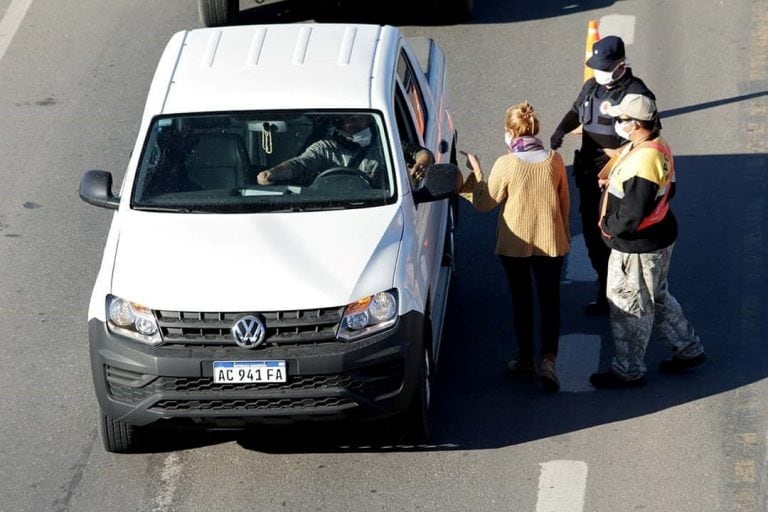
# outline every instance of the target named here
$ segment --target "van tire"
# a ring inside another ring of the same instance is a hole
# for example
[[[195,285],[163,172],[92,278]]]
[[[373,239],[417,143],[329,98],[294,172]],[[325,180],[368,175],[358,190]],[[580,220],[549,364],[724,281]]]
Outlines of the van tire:
[[[200,22],[207,27],[215,27],[235,24],[239,14],[239,0],[198,0],[198,10]]]
[[[101,416],[102,438],[103,444],[106,451],[114,453],[129,453],[137,450],[139,444],[138,440],[139,428],[137,427],[115,419],[103,413]]]
[[[410,404],[406,410],[394,419],[394,432],[398,439],[410,444],[418,444],[430,441],[432,427],[431,408],[434,372],[433,373],[431,356],[425,343],[422,360],[419,371],[418,382]],[[431,332],[425,332],[425,341],[428,335],[431,343]]]

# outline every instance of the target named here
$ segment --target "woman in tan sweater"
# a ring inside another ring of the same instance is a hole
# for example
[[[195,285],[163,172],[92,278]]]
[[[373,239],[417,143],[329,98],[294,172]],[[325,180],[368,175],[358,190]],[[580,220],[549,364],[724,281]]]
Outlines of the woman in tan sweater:
[[[496,248],[507,277],[512,297],[514,325],[518,346],[518,359],[509,363],[509,368],[516,373],[535,373],[533,337],[533,287],[535,283],[540,308],[541,352],[542,360],[538,370],[538,377],[545,390],[554,392],[559,390],[559,382],[555,370],[555,362],[558,350],[560,323],[560,277],[565,254],[569,251],[570,234],[568,221],[570,202],[567,177],[562,157],[555,151],[547,150],[536,136],[539,131],[539,122],[532,106],[526,102],[508,108],[505,117],[505,142],[509,151],[496,159],[487,182],[476,155],[461,152],[467,156],[467,164],[473,171],[463,188],[461,195],[480,211],[489,211],[501,205],[498,223]]]

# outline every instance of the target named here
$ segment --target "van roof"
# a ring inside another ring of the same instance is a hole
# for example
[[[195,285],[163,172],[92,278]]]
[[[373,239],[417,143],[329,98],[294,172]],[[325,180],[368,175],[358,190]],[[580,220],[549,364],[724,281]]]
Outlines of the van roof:
[[[400,32],[396,27],[365,24],[290,23],[285,24],[237,26],[188,30],[176,33],[169,42],[160,60],[150,90],[145,113],[150,116],[171,113],[259,109],[304,108],[371,108],[374,96],[391,86],[391,69],[396,53],[397,46]],[[377,84],[377,77],[385,77],[383,82]]]

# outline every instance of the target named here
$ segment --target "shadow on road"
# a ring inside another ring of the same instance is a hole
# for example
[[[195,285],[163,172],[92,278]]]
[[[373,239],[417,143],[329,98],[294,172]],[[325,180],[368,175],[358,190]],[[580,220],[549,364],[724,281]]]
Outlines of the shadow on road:
[[[768,91],[765,90],[722,99],[671,109],[659,112],[660,118],[667,118],[716,107],[738,102],[756,99],[768,95]]]
[[[490,224],[496,223],[495,217],[466,212],[459,242],[461,279],[451,298],[441,372],[443,378],[437,402],[438,417],[436,441],[466,448],[490,448],[512,445],[650,414],[668,408],[749,385],[768,376],[768,357],[760,340],[765,340],[768,297],[764,262],[768,250],[765,201],[768,178],[768,157],[764,154],[737,154],[733,155],[679,156],[675,158],[679,188],[672,205],[681,229],[670,270],[670,287],[704,343],[711,360],[696,372],[680,376],[664,376],[656,370],[659,360],[669,356],[664,347],[652,339],[647,357],[649,385],[641,389],[545,395],[532,384],[516,382],[503,371],[506,360],[514,356],[514,340],[511,332],[510,299],[502,284],[502,272],[486,243]],[[591,298],[594,288],[584,283],[564,284],[562,335],[590,332],[601,334],[601,367],[606,369],[614,349],[606,319],[585,319],[581,306]],[[572,215],[573,232],[581,232],[574,214],[578,206],[575,194]]]
[[[457,21],[445,21],[442,17],[415,7],[416,2],[404,0],[384,2],[359,2],[352,0],[342,1],[340,7],[329,9],[318,9],[316,2],[304,0],[285,0],[260,4],[247,0],[241,0],[241,8],[238,24],[288,23],[314,20],[324,22],[356,22],[397,25],[440,25],[445,23],[454,24],[478,24],[491,23],[496,24],[547,18],[568,15],[608,7],[614,4],[617,0],[589,0],[577,2],[570,0],[474,0],[473,14],[469,20]]]

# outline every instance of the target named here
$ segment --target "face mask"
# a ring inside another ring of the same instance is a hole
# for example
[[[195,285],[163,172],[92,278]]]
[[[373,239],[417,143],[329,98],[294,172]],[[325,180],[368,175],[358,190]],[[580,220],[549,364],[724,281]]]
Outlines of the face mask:
[[[594,77],[596,82],[601,85],[606,85],[610,84],[613,80],[613,75],[612,71],[593,70]]]
[[[512,136],[507,132],[505,132],[505,136],[504,141],[505,139],[505,145],[509,148],[513,140],[514,140]]]
[[[616,134],[626,140],[630,140],[630,135],[624,128],[625,126],[633,121],[620,122],[622,121],[616,121],[614,125],[614,129]]]
[[[351,140],[357,144],[363,147],[370,145],[372,137],[372,134],[370,128],[366,128],[358,132],[351,136]]]
[[[619,63],[614,69],[607,71],[596,70],[592,70],[596,81],[599,85],[609,85],[614,82],[618,80],[622,77],[626,70],[626,63]]]

